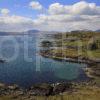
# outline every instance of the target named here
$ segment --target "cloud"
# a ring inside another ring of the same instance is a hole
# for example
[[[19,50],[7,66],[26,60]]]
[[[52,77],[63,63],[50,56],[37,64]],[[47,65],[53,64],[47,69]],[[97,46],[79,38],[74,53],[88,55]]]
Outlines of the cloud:
[[[10,16],[1,16],[0,19],[0,30],[3,31],[23,31],[33,29],[38,29],[44,31],[65,31],[78,30],[82,29],[95,30],[100,29],[100,6],[98,6],[94,3],[90,3],[83,1],[76,3],[72,5],[63,5],[59,3],[55,3],[50,5],[48,8],[48,14],[47,12],[43,14],[37,15],[39,16],[35,19],[19,16],[12,15]],[[35,3],[30,3],[31,7],[34,9],[40,10],[40,9],[44,8],[44,7],[35,1]],[[34,6],[35,4],[39,6]]]
[[[11,16],[0,16],[0,31],[23,31],[27,30],[32,29],[34,28],[33,21],[32,19],[20,16],[17,16],[13,15]]]
[[[50,14],[63,14],[67,13],[67,11],[64,6],[64,5],[59,4],[61,3],[54,3],[55,4],[51,4],[49,7],[49,9],[48,9]]]
[[[64,22],[77,21],[83,21],[87,19],[89,19],[83,16],[76,16],[70,15],[66,15],[62,14],[64,15],[41,15],[38,17],[38,21],[41,22],[50,22],[51,21],[63,23],[63,22],[66,23]]]
[[[42,9],[42,5],[38,2],[37,1],[33,1],[29,3],[29,6],[33,9],[37,10],[41,10]]]
[[[95,30],[100,28],[100,16],[96,15],[95,16],[83,15],[78,16],[68,15],[41,15],[34,21],[35,25],[36,25],[41,29],[39,30],[54,31],[66,31],[77,30],[84,29]]]
[[[8,15],[10,12],[10,10],[5,8],[4,9],[0,9],[2,10],[0,11],[2,15]]]
[[[72,5],[63,5],[59,3],[55,3],[50,5],[48,9],[48,14],[42,14],[42,15],[40,14],[36,20],[34,20],[35,25],[37,25],[41,30],[52,31],[69,31],[77,29],[77,30],[80,29],[86,29],[93,30],[100,29],[100,6],[98,6],[94,3],[90,3],[83,1],[79,1],[81,2],[78,2]]]
[[[98,5],[97,7],[95,3],[88,3],[84,1],[81,1],[72,5],[63,5],[59,3],[55,3],[50,5],[48,10],[50,14],[72,14],[85,15],[96,15],[100,14],[100,8]]]

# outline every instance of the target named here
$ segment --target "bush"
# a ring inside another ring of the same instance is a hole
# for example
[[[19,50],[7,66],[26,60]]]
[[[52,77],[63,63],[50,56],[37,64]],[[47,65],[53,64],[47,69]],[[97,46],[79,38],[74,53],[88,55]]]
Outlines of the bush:
[[[90,50],[94,50],[98,49],[98,44],[97,46],[96,42],[94,42],[90,44],[89,47]]]

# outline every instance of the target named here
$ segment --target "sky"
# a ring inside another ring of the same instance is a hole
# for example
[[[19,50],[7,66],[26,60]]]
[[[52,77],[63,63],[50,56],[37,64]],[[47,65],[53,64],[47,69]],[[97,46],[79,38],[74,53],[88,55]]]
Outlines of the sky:
[[[86,29],[89,30],[96,30],[100,29],[100,0],[0,0],[0,31],[25,31],[35,29],[43,31],[63,31],[80,30]]]

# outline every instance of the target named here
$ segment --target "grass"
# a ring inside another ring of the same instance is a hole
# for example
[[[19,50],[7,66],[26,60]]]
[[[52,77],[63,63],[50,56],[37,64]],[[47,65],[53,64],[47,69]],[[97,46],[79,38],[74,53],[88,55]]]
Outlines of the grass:
[[[96,58],[100,58],[100,50],[98,49],[99,50],[90,51],[92,55],[92,57]],[[91,59],[91,54],[90,57]]]
[[[89,44],[88,41],[82,40],[82,42],[80,41],[72,41],[74,42],[70,41],[64,41],[58,40],[60,41],[58,42],[63,44],[58,48],[51,51],[53,53],[60,54],[61,53],[65,55],[66,56],[79,56],[81,54],[83,57],[94,58],[92,57],[96,58],[100,58],[100,48],[95,50],[90,50],[86,48],[90,45]],[[68,46],[75,47],[79,47],[81,48],[77,50],[77,49],[72,48],[68,47],[70,48],[65,48]]]

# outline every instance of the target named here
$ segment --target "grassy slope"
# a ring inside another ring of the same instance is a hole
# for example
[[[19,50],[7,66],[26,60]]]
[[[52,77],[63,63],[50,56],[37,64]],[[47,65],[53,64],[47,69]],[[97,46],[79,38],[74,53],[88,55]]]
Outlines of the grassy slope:
[[[56,46],[57,44],[59,47],[62,47],[62,49],[60,48],[55,50],[55,48],[52,52],[57,54],[61,53],[65,55],[63,56],[73,56],[71,57],[82,55],[83,57],[87,57],[91,59],[93,59],[100,58],[100,34],[98,33],[90,33],[92,32],[88,33],[90,32],[86,33],[88,32],[85,32],[81,33],[76,33],[67,35],[67,37],[64,33],[60,39],[56,39],[56,36],[55,39]],[[98,40],[99,40],[99,49],[95,50],[90,50],[86,47],[90,46],[88,45],[93,42],[93,39]],[[83,46],[82,47],[84,48],[80,48],[80,50],[79,51],[75,49],[69,48],[64,48],[68,46],[79,47]],[[68,41],[67,38],[76,38],[76,40],[72,41]],[[59,44],[61,44],[61,46],[59,46]]]

